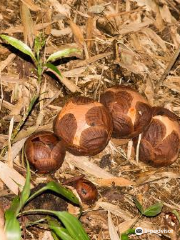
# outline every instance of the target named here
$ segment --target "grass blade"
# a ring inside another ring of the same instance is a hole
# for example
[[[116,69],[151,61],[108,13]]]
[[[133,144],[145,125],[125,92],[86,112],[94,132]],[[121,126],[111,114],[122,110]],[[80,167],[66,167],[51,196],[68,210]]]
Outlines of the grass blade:
[[[59,237],[63,240],[75,240],[72,238],[71,237],[66,229],[61,226],[57,221],[55,221],[50,218],[48,218],[48,223],[49,227],[52,231],[53,234],[54,232],[53,236],[54,234]]]
[[[50,227],[50,229],[54,231],[55,234],[59,237],[61,238],[59,239],[66,240],[75,240],[70,236],[69,236],[68,232],[65,228],[59,227]]]
[[[31,176],[30,171],[29,163],[30,162],[26,161],[27,167],[27,172],[25,186],[24,184],[23,190],[20,197],[20,205],[19,207],[20,209],[24,206],[28,199],[30,194],[30,180]]]
[[[142,215],[144,212],[144,211],[143,207],[139,201],[135,198],[134,197],[134,202],[136,206],[141,213]]]
[[[84,229],[82,225],[78,219],[72,215],[67,212],[64,211],[60,212],[55,212],[54,210],[54,213],[62,222],[66,228],[69,233],[70,236],[75,240],[90,240],[90,239]]]

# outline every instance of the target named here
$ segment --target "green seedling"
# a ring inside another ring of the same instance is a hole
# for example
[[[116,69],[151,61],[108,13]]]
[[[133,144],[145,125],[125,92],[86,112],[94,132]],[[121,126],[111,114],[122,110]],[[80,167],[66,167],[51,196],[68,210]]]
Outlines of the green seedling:
[[[121,234],[121,240],[129,240],[129,237],[128,236],[132,234],[135,234],[135,229],[128,229],[125,233]]]
[[[35,93],[30,101],[30,104],[24,115],[22,119],[17,126],[13,131],[11,138],[11,142],[14,142],[13,141],[27,120],[31,112],[38,101],[40,94],[42,78],[44,73],[48,71],[52,72],[59,80],[65,84],[67,83],[63,80],[63,77],[58,68],[53,64],[51,63],[61,58],[68,57],[72,55],[74,53],[81,54],[81,50],[77,48],[66,48],[62,50],[56,52],[52,54],[46,59],[43,55],[42,53],[46,43],[43,37],[41,36],[36,37],[35,40],[34,44],[34,48],[32,49],[27,45],[21,41],[13,37],[8,36],[3,34],[0,34],[0,38],[8,44],[12,46],[24,54],[30,57],[37,71],[37,81],[38,83],[37,92]],[[7,150],[7,145],[0,154],[4,156]],[[68,82],[67,85],[70,89],[70,85]],[[74,90],[74,85],[73,88]]]
[[[19,221],[20,217],[26,214],[43,214],[51,216],[54,216],[59,220],[56,222],[49,217],[45,217],[44,221],[46,221],[50,230],[52,231],[52,235],[54,239],[71,240],[90,240],[79,220],[75,217],[69,213],[65,211],[55,211],[40,209],[25,211],[23,210],[25,205],[33,199],[40,194],[45,191],[51,191],[62,196],[73,203],[79,206],[79,201],[77,197],[69,190],[65,188],[58,183],[54,182],[50,182],[45,186],[40,189],[32,195],[30,193],[30,178],[31,178],[29,165],[27,161],[27,172],[26,181],[20,196],[16,196],[13,200],[11,206],[5,213],[5,232],[8,240],[21,240],[21,225]],[[35,223],[27,224],[27,226],[32,225],[38,224],[41,222],[39,221]]]
[[[141,216],[151,217],[155,217],[156,216],[160,213],[161,213],[163,205],[163,203],[162,202],[158,202],[155,204],[145,209],[143,207],[140,202],[136,199],[134,199],[134,202],[136,206],[141,214]],[[121,234],[121,240],[129,240],[129,237],[128,236],[132,234],[135,234],[135,229],[133,228],[128,229],[126,232],[125,232]]]
[[[134,202],[136,206],[142,215],[146,216],[147,217],[154,217],[158,215],[162,210],[163,204],[162,202],[158,202],[155,204],[151,206],[146,209],[143,208],[143,207],[137,199],[134,199]]]

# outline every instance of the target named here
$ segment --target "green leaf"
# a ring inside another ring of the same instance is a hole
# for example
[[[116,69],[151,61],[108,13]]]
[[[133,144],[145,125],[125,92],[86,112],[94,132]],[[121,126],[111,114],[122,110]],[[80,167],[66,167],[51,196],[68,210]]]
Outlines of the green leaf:
[[[9,209],[7,210],[6,209],[5,215],[7,211],[7,217],[7,219],[9,215],[8,214],[10,212],[12,212],[16,217],[18,215],[18,211],[20,202],[20,200],[19,196],[16,196],[13,200]]]
[[[64,57],[68,57],[73,53],[79,53],[80,55],[81,51],[82,50],[75,48],[66,48],[64,49],[63,49],[50,55],[47,60],[47,62],[51,61],[51,62]]]
[[[75,240],[70,236],[69,236],[68,232],[65,228],[59,227],[51,227],[51,231],[52,229],[59,238],[60,236],[60,239],[65,240]]]
[[[135,229],[128,229],[125,233],[121,234],[121,240],[129,240],[129,239],[128,235],[133,234],[135,234]]]
[[[180,216],[178,212],[176,211],[178,210],[173,210],[172,212],[177,218],[179,222],[180,225]]]
[[[90,240],[82,225],[78,219],[69,213],[64,211],[60,212],[57,212],[53,211],[56,216],[60,219],[66,228],[70,236],[75,240]]]
[[[24,214],[40,214],[38,213],[44,214],[55,215],[63,224],[67,231],[66,233],[68,233],[70,237],[74,239],[72,240],[90,240],[81,223],[78,219],[69,213],[65,211],[60,212],[58,211],[54,211],[41,209],[37,209],[35,210],[25,211],[21,213]]]
[[[54,240],[59,240],[59,237],[53,232],[51,232],[51,234]]]
[[[31,57],[34,62],[36,63],[36,59],[30,47],[21,41],[17,39],[16,38],[1,34],[0,37],[4,40],[9,44],[20,51],[27,55]]]
[[[143,215],[147,216],[148,217],[153,217],[157,215],[162,211],[163,203],[161,202],[159,202],[155,204],[144,210]]]
[[[21,240],[21,232],[20,225],[16,217],[17,217],[20,201],[19,196],[15,197],[12,203],[10,208],[5,212],[5,233],[6,231],[7,240]]]
[[[129,240],[129,238],[127,234],[122,234],[121,236],[121,240]]]
[[[7,240],[21,240],[21,231],[19,222],[13,214],[7,222],[6,220],[6,227],[5,229]],[[10,217],[10,212],[9,215]]]
[[[52,181],[48,183],[47,184],[47,185],[43,187],[35,193],[32,195],[31,196],[28,200],[29,201],[34,198],[38,195],[45,191],[50,190],[56,193],[61,195],[72,202],[79,205],[79,201],[77,197],[72,193],[72,191],[62,186],[58,183]]]
[[[140,202],[135,198],[134,198],[134,202],[136,206],[141,213],[142,215],[144,211],[142,204],[141,206]]]
[[[47,63],[46,66],[47,67],[57,74],[58,76],[59,74],[60,79],[63,78],[63,77],[58,68],[54,65],[50,63]]]
[[[18,210],[22,209],[23,205],[24,206],[28,199],[30,194],[30,180],[31,176],[30,171],[29,163],[30,162],[26,161],[27,167],[27,172],[25,186],[24,184],[23,190],[20,197],[20,209]]]
[[[61,226],[58,222],[53,220],[50,218],[48,218],[48,225],[49,227],[55,234],[56,235],[62,239],[63,240],[75,240],[72,238],[71,237],[66,229]]]

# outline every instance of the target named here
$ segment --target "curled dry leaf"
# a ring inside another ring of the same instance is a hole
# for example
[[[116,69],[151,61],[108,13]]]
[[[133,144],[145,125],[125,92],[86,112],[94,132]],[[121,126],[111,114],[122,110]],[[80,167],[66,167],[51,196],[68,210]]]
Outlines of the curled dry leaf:
[[[79,47],[83,48],[84,44],[84,37],[82,32],[79,26],[74,23],[70,18],[67,22],[68,22],[70,26],[74,36],[75,41],[79,46]]]

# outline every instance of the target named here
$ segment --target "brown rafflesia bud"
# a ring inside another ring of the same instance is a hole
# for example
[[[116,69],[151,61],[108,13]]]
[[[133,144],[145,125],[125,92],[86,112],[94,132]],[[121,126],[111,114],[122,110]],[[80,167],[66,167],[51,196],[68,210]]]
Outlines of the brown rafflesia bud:
[[[91,204],[95,202],[97,199],[98,193],[96,187],[93,183],[86,179],[82,178],[80,179],[76,182],[75,183],[75,188],[82,201],[83,202],[87,204]]]
[[[65,142],[68,150],[75,155],[90,155],[88,156],[94,155],[102,151],[106,146],[111,137],[112,129],[112,120],[110,115],[105,107],[101,103],[97,102],[92,99],[85,97],[75,97],[70,99],[62,109],[56,118],[54,124],[54,131],[56,135],[62,138]]]
[[[64,160],[65,154],[65,148],[63,142],[59,140],[57,136],[51,132],[46,131],[42,131],[36,133],[32,135],[26,140],[25,145],[25,152],[27,159],[32,166],[39,172],[37,173],[46,173],[57,170],[62,164]]]
[[[152,121],[146,131],[143,132],[139,147],[139,160],[156,167],[167,166],[173,163],[178,158],[178,154],[180,149],[180,126],[178,122],[178,117],[173,113],[167,109],[160,107],[153,107],[153,116]],[[137,144],[137,139],[134,139],[135,145]]]
[[[123,139],[127,139],[132,138],[136,136],[144,130],[149,124],[151,120],[152,116],[152,112],[151,108],[146,99],[137,92],[131,88],[126,86],[121,85],[110,88],[106,89],[102,95],[101,93],[100,101],[104,106],[108,108],[109,111],[112,115],[113,123],[114,127],[113,128],[113,132],[112,136],[116,138]]]

